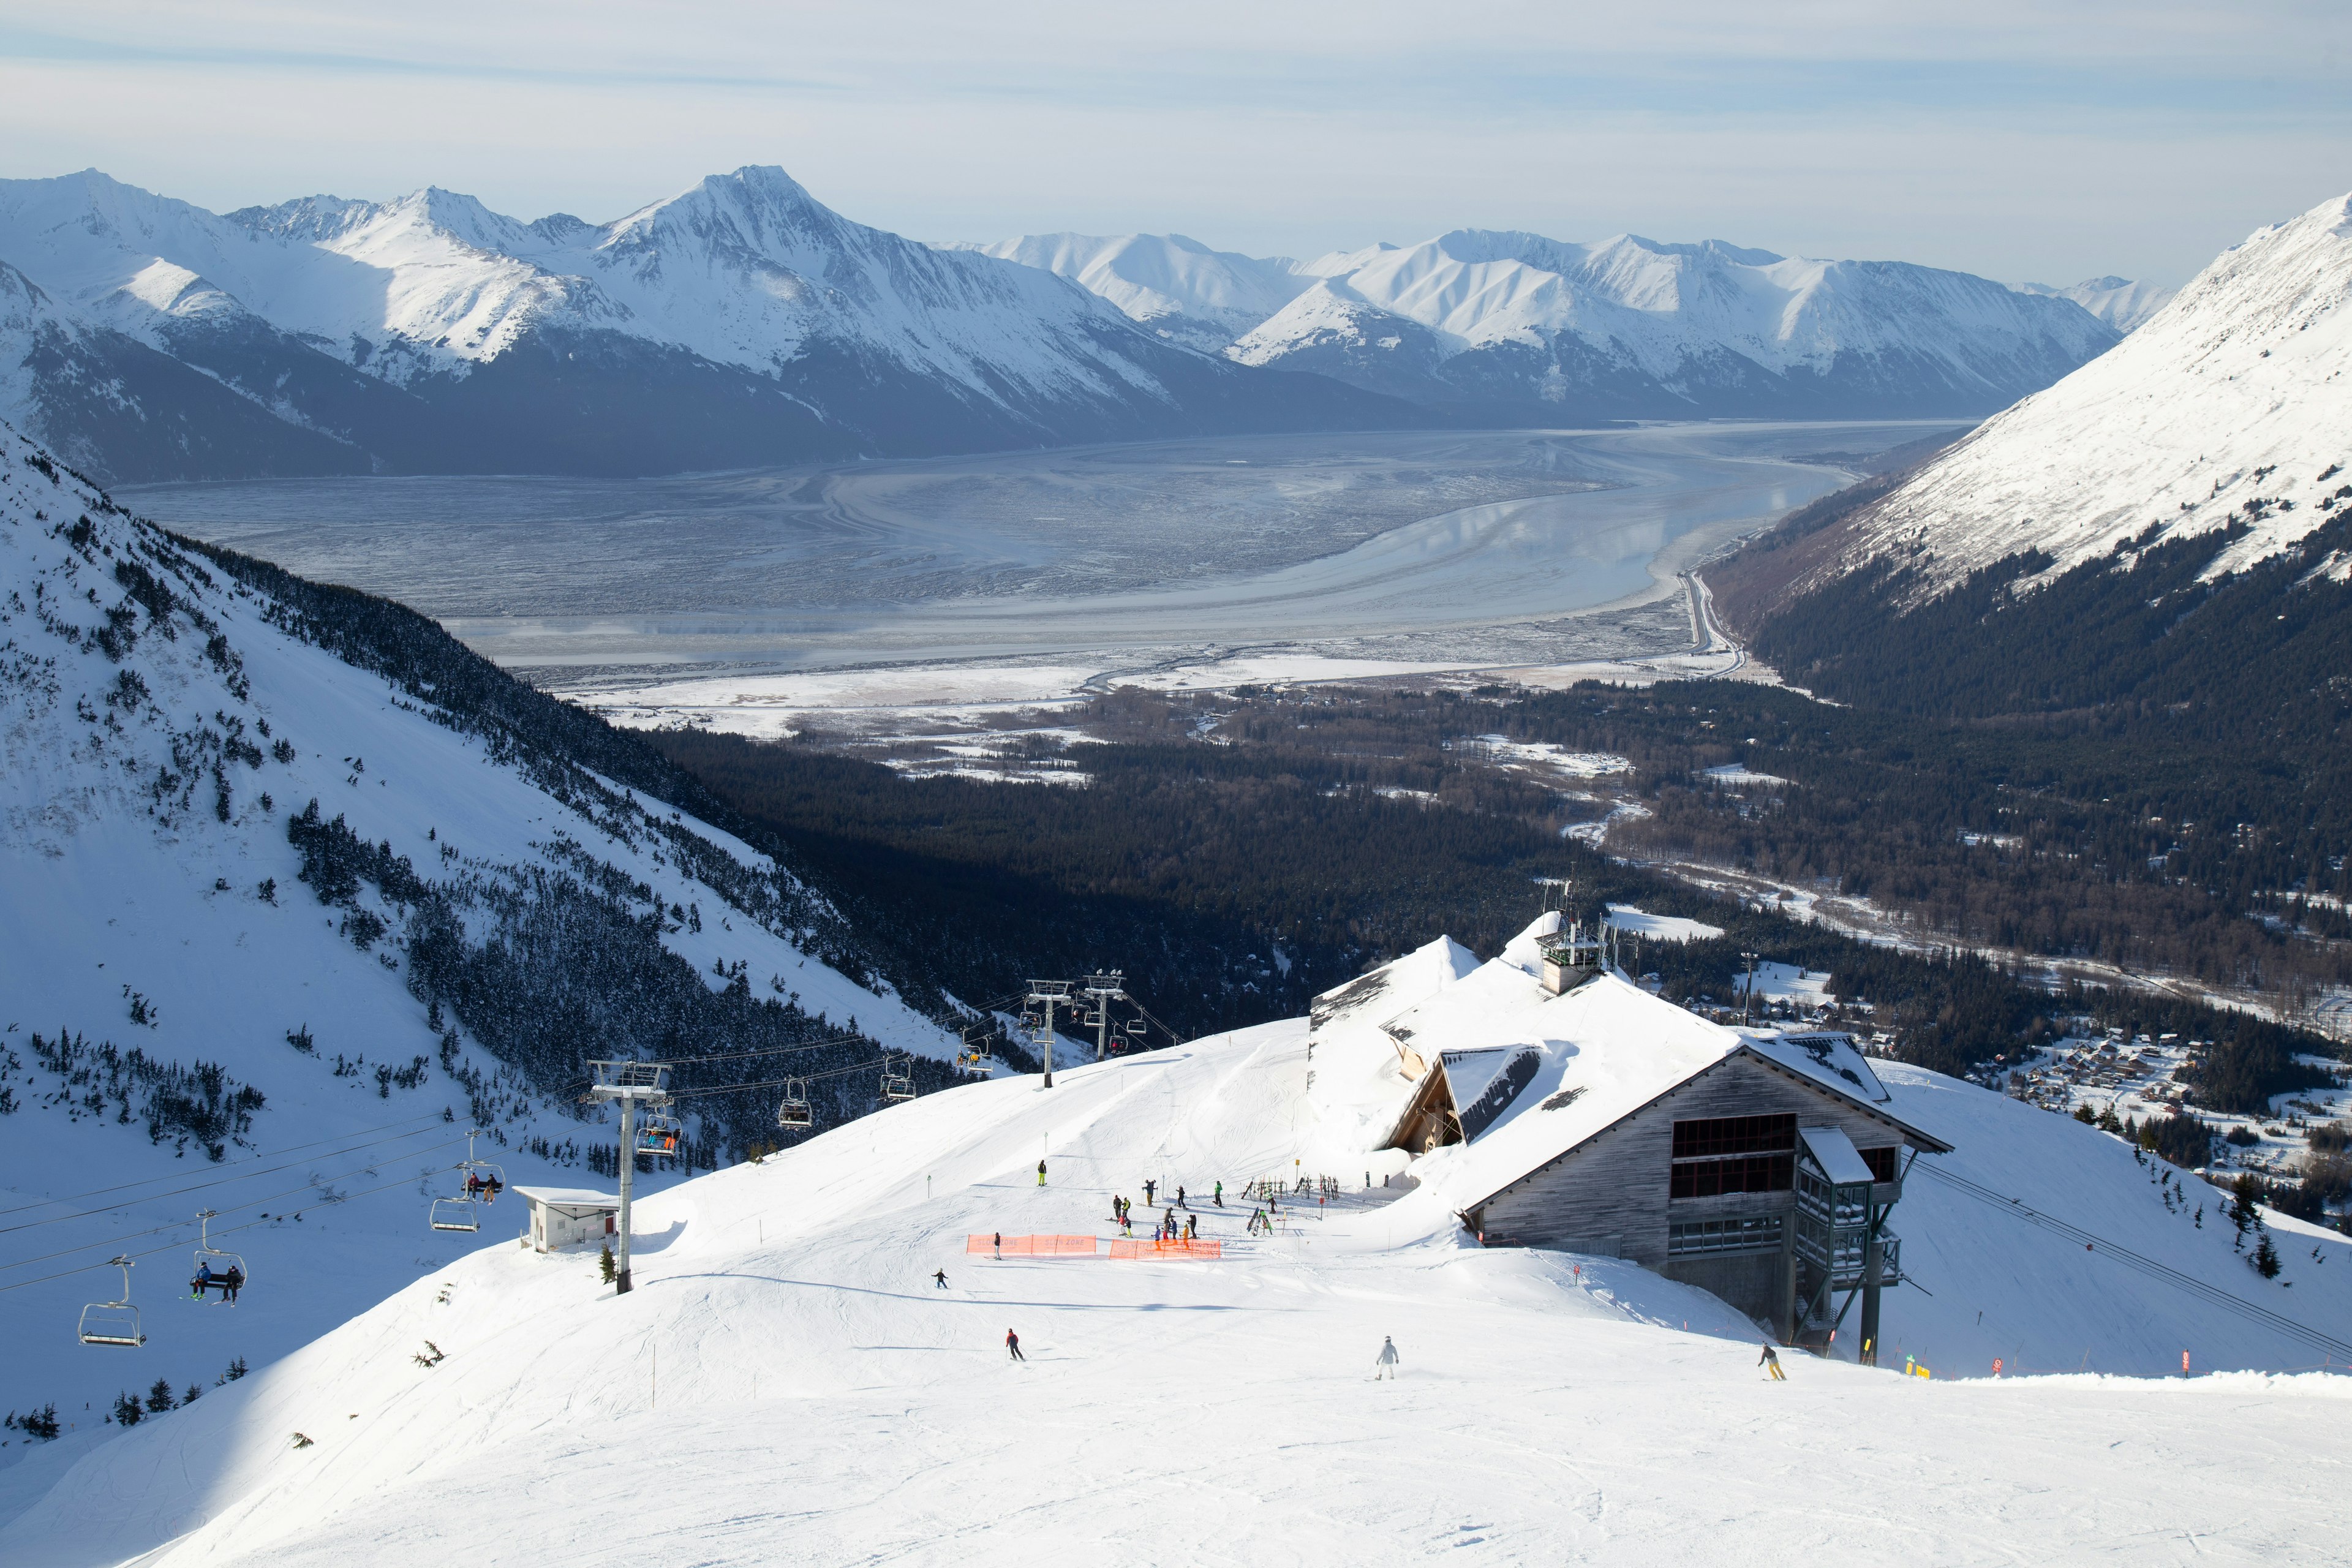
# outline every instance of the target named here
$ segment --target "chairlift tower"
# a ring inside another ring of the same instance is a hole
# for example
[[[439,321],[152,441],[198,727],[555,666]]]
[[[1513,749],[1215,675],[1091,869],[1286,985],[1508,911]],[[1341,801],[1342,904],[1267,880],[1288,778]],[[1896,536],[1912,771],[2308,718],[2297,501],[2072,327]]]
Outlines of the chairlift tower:
[[[594,1077],[588,1097],[596,1100],[617,1102],[620,1108],[618,1189],[619,1202],[615,1293],[627,1293],[633,1289],[630,1258],[632,1181],[636,1155],[635,1120],[639,1105],[655,1110],[673,1103],[666,1083],[670,1070],[666,1064],[632,1060],[594,1060],[587,1064]]]
[[[1053,1063],[1054,1016],[1055,1008],[1075,1005],[1071,982],[1033,979],[1028,984],[1027,1004],[1033,1007],[1042,1007],[1040,1044],[1044,1071],[1043,1088],[1053,1087]]]
[[[1083,984],[1082,994],[1092,999],[1094,1018],[1097,1034],[1097,1061],[1106,1059],[1108,1033],[1108,1002],[1128,999],[1123,988],[1124,971],[1114,970],[1094,973]]]

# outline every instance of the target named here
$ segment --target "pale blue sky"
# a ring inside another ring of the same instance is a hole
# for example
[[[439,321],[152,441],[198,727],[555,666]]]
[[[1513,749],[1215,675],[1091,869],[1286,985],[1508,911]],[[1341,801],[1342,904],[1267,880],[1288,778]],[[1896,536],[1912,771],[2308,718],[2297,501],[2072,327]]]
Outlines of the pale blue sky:
[[[1045,229],[1180,231],[1227,249],[1303,255],[1481,226],[1584,240],[1627,229],[1670,240],[1717,237],[1791,253],[1902,258],[2057,284],[2108,270],[2177,284],[2243,234],[2352,187],[2352,7],[2335,0],[1864,5],[1858,0],[1590,5],[1311,0],[1131,4],[610,4],[604,0],[415,0],[379,7],[297,0],[13,0],[0,24],[0,176],[47,175],[87,166],[217,209],[320,192],[377,198],[438,183],[524,218],[560,209],[603,220],[741,163],[779,163],[846,216],[926,238],[988,238]]]

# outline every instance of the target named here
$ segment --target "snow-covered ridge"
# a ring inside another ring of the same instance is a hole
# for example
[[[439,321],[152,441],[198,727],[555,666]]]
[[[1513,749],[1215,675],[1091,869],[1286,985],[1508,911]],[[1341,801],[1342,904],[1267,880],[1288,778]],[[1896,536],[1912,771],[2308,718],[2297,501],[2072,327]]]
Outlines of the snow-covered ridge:
[[[811,952],[856,949],[827,904],[747,844],[504,721],[330,652],[301,604],[242,581],[121,509],[35,444],[0,426],[0,1207],[173,1173],[201,1182],[227,1162],[402,1121],[434,1131],[245,1187],[58,1223],[52,1208],[0,1263],[0,1328],[22,1351],[0,1405],[111,1400],[125,1369],[73,1342],[74,1311],[114,1288],[86,1269],[144,1230],[136,1298],[158,1304],[140,1380],[208,1381],[235,1354],[259,1365],[453,1254],[424,1224],[424,1199],[475,1124],[512,1182],[583,1180],[586,1145],[602,1139],[563,1089],[585,1048],[661,1047],[660,1017],[698,996],[741,1014],[791,999],[821,1035],[847,1022],[891,1047],[944,1058],[954,1039],[877,982],[857,984]],[[210,1200],[254,1263],[255,1298],[234,1314],[168,1301],[190,1215]],[[106,1069],[133,1050],[165,1072],[210,1064],[262,1100],[242,1116],[166,1105],[141,1089],[146,1068]],[[595,973],[545,921],[591,931],[614,973]],[[498,979],[495,943],[517,961]]]
[[[1461,229],[1406,247],[1384,244],[1300,262],[1218,253],[1181,237],[1034,235],[984,248],[1079,281],[1143,324],[1206,346],[1226,333],[1229,357],[1249,364],[1314,369],[1433,401],[1513,399],[1565,405],[1608,387],[1633,411],[1644,394],[1706,412],[1739,393],[1742,378],[1874,377],[1882,394],[1937,396],[1955,408],[1985,408],[2053,379],[2116,341],[2108,318],[2132,308],[2137,286],[2107,279],[2108,293],[2011,289],[1978,277],[1899,263],[1798,259],[1717,241],[1673,245],[1630,235],[1576,244],[1526,233]]]
[[[2117,348],[1987,422],[1958,446],[1853,519],[1843,547],[1805,581],[1818,582],[1896,554],[1919,571],[1917,593],[1929,594],[1979,568],[2031,548],[2050,555],[2053,574],[2109,553],[2122,539],[2197,537],[2238,523],[2248,530],[2210,568],[2215,574],[2243,568],[2291,547],[2344,503],[2345,467],[2352,458],[2352,195],[2257,232],[2219,258]]]
[[[1217,353],[1275,314],[1316,281],[1310,268],[1286,258],[1258,258],[1213,249],[1181,235],[1097,237],[1064,233],[1029,236],[992,244],[956,246],[1067,277],[1156,334]]]
[[[1066,336],[1119,321],[1087,294],[968,252],[939,251],[839,217],[777,168],[745,167],[600,226],[561,214],[529,224],[491,212],[475,198],[433,187],[383,204],[321,195],[220,216],[118,183],[93,170],[57,179],[0,182],[0,253],[72,306],[98,312],[153,341],[157,317],[188,313],[184,292],[142,281],[159,267],[363,370],[397,378],[494,360],[535,325],[608,328],[731,364],[760,368],[796,357],[813,337],[883,347],[906,361],[967,379],[981,361],[1027,384],[1067,374]],[[398,369],[377,368],[388,352]]]
[[[924,245],[835,214],[779,168],[748,165],[603,224],[559,214],[526,223],[437,187],[382,203],[319,195],[221,215],[119,183],[94,170],[53,179],[0,181],[0,261],[24,273],[67,331],[120,334],[64,359],[37,354],[21,331],[1,340],[0,415],[127,478],[369,471],[659,471],[886,452],[925,453],[1230,429],[1359,426],[1407,417],[1339,388],[1263,377],[1146,331],[1076,282],[971,249]],[[123,429],[100,428],[76,399],[109,384]],[[173,363],[121,365],[128,347]]]
[[[2030,282],[2016,286],[2021,292],[2069,298],[2120,332],[2128,334],[2163,308],[2179,290],[2109,274],[2063,288]]]

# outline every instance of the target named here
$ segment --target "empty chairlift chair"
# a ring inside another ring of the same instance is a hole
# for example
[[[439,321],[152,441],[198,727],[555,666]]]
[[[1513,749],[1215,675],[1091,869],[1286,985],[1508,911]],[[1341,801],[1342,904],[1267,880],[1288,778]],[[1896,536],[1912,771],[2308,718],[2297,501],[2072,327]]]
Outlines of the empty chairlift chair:
[[[800,1079],[786,1079],[784,1093],[777,1113],[777,1124],[780,1129],[805,1129],[813,1126],[813,1113],[808,1096],[807,1080]]]
[[[136,1349],[145,1343],[140,1311],[130,1300],[129,1270],[135,1261],[128,1256],[117,1256],[109,1265],[122,1269],[122,1292],[120,1300],[84,1306],[79,1321],[77,1338],[85,1344]]]
[[[881,1098],[886,1101],[908,1100],[916,1097],[916,1089],[912,1080],[909,1063],[904,1058],[886,1058],[879,1088]]]

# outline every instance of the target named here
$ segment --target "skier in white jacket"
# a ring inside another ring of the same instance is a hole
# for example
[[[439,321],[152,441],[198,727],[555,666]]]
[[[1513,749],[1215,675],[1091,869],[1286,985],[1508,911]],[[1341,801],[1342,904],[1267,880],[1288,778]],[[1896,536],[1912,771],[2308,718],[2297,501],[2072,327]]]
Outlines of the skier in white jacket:
[[[1400,1357],[1391,1337],[1384,1336],[1383,1345],[1376,1360],[1375,1381],[1384,1376],[1392,1380],[1396,1375],[1396,1370]]]

